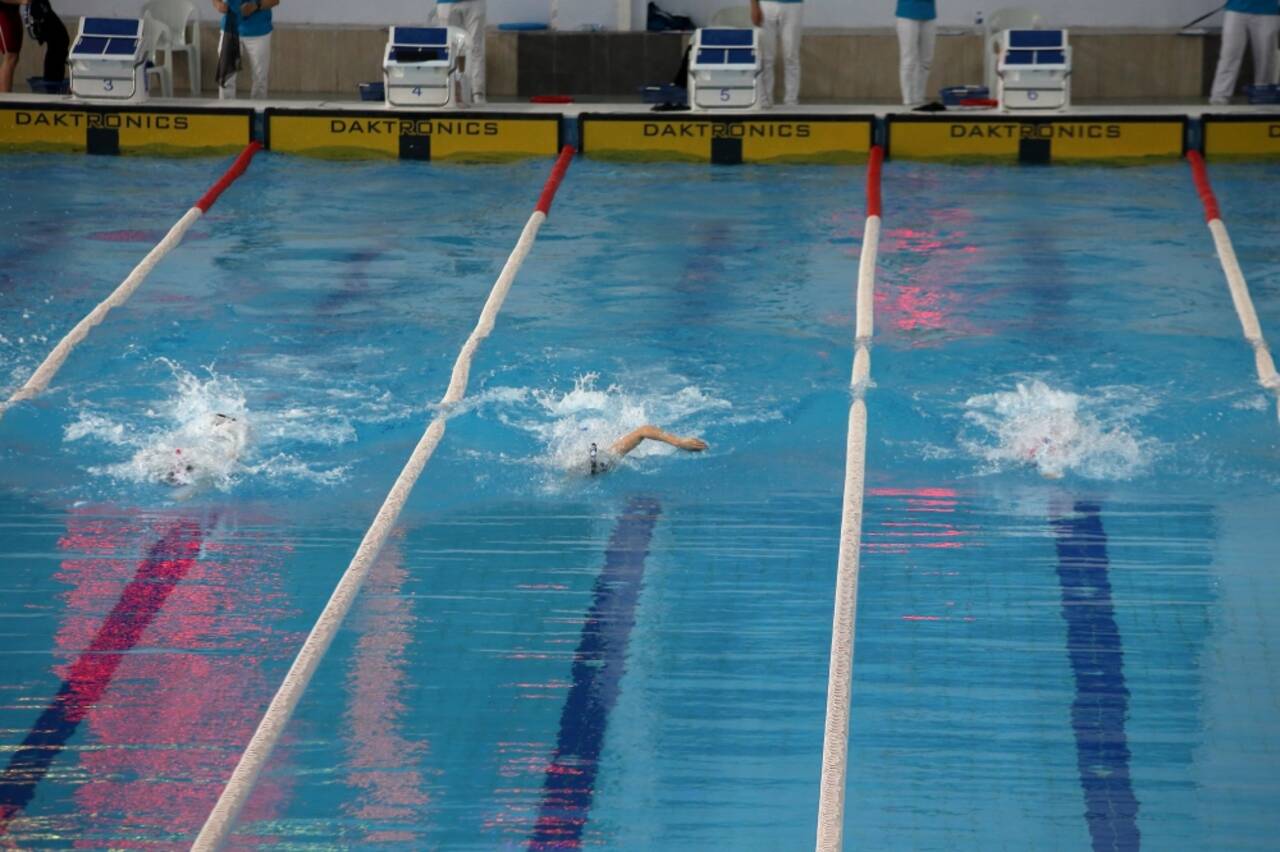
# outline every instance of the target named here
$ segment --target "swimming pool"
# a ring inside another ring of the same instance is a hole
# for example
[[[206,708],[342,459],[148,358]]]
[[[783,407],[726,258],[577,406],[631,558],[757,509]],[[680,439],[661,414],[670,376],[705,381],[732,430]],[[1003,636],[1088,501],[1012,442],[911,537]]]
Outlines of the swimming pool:
[[[239,823],[239,846],[343,845],[439,848],[800,849],[812,845],[843,469],[853,290],[862,226],[862,169],[614,165],[578,161],[472,372],[471,390]],[[1279,425],[1254,375],[1185,165],[1045,169],[886,165],[846,833],[850,848],[1268,848],[1276,823],[1280,628],[1274,624]],[[4,828],[20,846],[189,844],[274,690],[443,391],[454,359],[547,173],[545,161],[496,166],[332,164],[264,155],[135,295],[75,352],[47,395],[0,420],[1,628],[0,761],[38,735],[45,774],[0,781]],[[126,274],[219,168],[211,162],[13,156],[0,288],[0,392],[11,393],[62,333]],[[1211,167],[1264,329],[1280,329],[1275,165]],[[700,456],[645,445],[607,478],[574,475],[589,447],[645,422],[707,439]],[[212,480],[186,501],[155,480],[177,446],[206,456]],[[242,418],[252,439],[242,459],[223,458],[189,426],[214,411]],[[61,688],[84,693],[80,712],[46,713]]]

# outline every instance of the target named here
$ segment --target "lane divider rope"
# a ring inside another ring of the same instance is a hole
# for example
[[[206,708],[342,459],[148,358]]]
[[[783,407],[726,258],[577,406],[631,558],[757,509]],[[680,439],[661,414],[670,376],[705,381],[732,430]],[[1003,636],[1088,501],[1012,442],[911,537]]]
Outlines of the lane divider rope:
[[[228,839],[239,813],[345,617],[378,554],[392,530],[411,491],[442,438],[450,408],[460,402],[465,395],[472,359],[481,341],[489,335],[515,277],[532,246],[576,150],[571,146],[563,147],[538,202],[491,291],[475,326],[456,359],[448,388],[440,403],[440,412],[430,423],[396,480],[280,686],[191,849],[203,852],[217,849]]]
[[[103,321],[111,310],[124,304],[134,293],[160,261],[181,242],[186,233],[199,218],[211,208],[225,190],[244,173],[256,153],[262,149],[262,144],[256,141],[249,144],[239,155],[227,171],[169,231],[166,235],[144,258],[112,293],[76,324],[70,332],[56,345],[23,386],[13,393],[8,400],[0,403],[0,418],[11,407],[20,402],[31,399],[43,392],[76,346],[84,340],[92,329]]]
[[[1244,337],[1253,349],[1259,383],[1277,396],[1277,417],[1280,421],[1280,381],[1271,353],[1264,337],[1248,287],[1226,227],[1221,217],[1220,209],[1212,188],[1203,158],[1198,151],[1190,151],[1187,155],[1196,189],[1205,211],[1205,215],[1228,286],[1233,303],[1241,324]]]
[[[867,426],[866,392],[870,383],[870,349],[873,332],[875,275],[881,226],[881,174],[884,150],[878,145],[871,149],[867,175],[867,219],[862,243],[856,299],[855,352],[851,382],[852,397],[848,423],[845,478],[833,621],[816,845],[817,852],[838,852],[842,849],[855,626],[864,493]]]

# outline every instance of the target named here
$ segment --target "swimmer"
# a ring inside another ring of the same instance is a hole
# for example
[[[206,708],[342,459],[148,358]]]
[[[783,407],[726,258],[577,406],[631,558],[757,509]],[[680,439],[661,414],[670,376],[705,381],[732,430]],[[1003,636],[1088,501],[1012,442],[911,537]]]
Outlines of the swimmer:
[[[617,461],[636,448],[646,439],[662,442],[686,451],[699,452],[707,449],[708,444],[699,438],[675,436],[652,425],[644,425],[623,436],[614,442],[605,453],[600,453],[596,444],[591,443],[587,468],[590,475],[595,475],[607,472],[616,466]]]
[[[175,448],[173,457],[159,478],[162,483],[178,488],[192,490],[195,486],[205,484],[215,476],[213,465],[223,467],[238,460],[247,442],[247,430],[244,423],[229,415],[215,413],[210,417],[208,434],[196,436],[200,444],[199,448],[190,448],[186,453],[182,447]]]

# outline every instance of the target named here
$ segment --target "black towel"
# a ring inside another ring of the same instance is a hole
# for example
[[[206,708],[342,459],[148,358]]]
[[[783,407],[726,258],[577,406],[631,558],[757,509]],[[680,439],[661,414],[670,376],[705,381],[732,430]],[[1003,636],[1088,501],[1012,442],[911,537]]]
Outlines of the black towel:
[[[217,65],[216,78],[219,88],[224,86],[227,79],[238,72],[240,68],[240,43],[238,31],[239,17],[234,11],[229,11],[225,17],[225,26]],[[231,0],[232,4],[239,0]]]

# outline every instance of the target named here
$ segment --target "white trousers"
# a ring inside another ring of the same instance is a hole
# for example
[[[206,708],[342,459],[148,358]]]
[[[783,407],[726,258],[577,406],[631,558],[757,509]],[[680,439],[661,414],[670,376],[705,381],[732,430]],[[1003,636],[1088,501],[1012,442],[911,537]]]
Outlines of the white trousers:
[[[265,99],[268,94],[268,86],[270,70],[271,46],[271,32],[261,36],[240,37],[242,61],[247,62],[251,76],[251,99]],[[219,91],[219,99],[231,99],[236,97],[236,83],[238,74],[232,73]],[[219,40],[219,55],[221,52],[223,34]]]
[[[936,36],[935,20],[922,21],[898,17],[896,21],[900,53],[900,82],[903,104],[907,106],[917,106],[927,101],[927,86],[933,59]]]
[[[761,0],[760,4],[763,20],[761,37],[762,47],[762,67],[761,82],[763,89],[762,107],[771,105],[773,99],[777,45],[780,36],[785,76],[784,81],[784,103],[790,105],[798,104],[801,73],[800,52],[803,12],[803,2],[776,2],[772,0]]]
[[[485,103],[485,46],[486,0],[457,0],[457,2],[438,2],[436,6],[435,22],[437,26],[457,26],[463,28],[468,34],[469,46],[466,58],[466,73],[471,86],[472,102],[478,104]]]
[[[1280,31],[1280,15],[1267,15],[1240,13],[1228,11],[1224,14],[1221,51],[1211,91],[1210,104],[1228,104],[1234,91],[1247,41],[1251,47],[1254,69],[1254,84],[1272,84],[1276,66],[1277,36]]]

